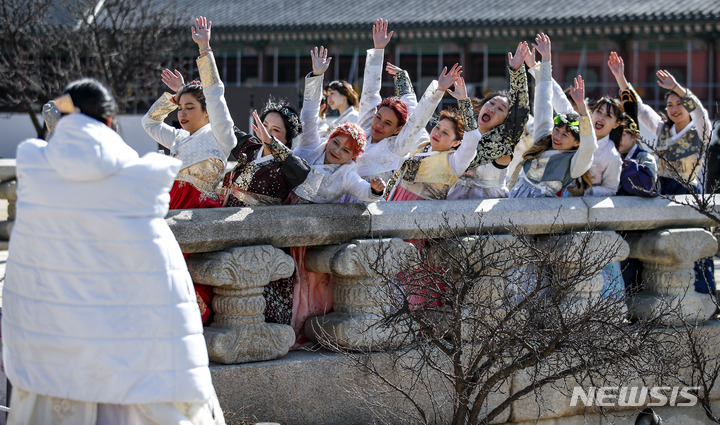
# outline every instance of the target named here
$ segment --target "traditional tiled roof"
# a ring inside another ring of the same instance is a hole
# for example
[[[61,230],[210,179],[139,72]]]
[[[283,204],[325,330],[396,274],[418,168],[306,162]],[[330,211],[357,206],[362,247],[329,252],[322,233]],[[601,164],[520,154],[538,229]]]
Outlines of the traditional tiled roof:
[[[279,31],[302,30],[362,29],[369,28],[377,17],[381,17],[389,20],[394,28],[513,26],[522,26],[602,24],[613,25],[628,23],[649,23],[653,24],[706,22],[713,27],[720,21],[720,0],[614,0],[598,1],[576,0],[555,1],[545,0],[405,0],[399,1],[377,0],[154,0],[159,6],[188,11],[210,17],[219,29],[237,31]]]

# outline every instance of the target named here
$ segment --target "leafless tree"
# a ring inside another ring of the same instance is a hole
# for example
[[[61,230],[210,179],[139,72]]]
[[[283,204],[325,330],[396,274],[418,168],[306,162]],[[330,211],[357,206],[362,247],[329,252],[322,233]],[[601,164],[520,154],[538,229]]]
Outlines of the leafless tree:
[[[161,68],[174,56],[181,58],[186,57],[187,40],[180,28],[189,27],[189,23],[183,26],[178,13],[172,10],[161,10],[150,0],[94,0],[82,1],[60,0],[0,0],[0,72],[4,76],[0,83],[0,108],[7,110],[21,110],[28,113],[39,136],[43,136],[42,123],[35,117],[43,104],[57,95],[68,82],[83,76],[96,78],[108,85],[116,96],[120,112],[131,112],[135,107],[150,104],[157,92]]]
[[[481,232],[469,234],[464,230],[445,226],[441,232],[429,234],[418,255],[400,274],[388,273],[383,254],[371,267],[382,277],[386,289],[378,303],[390,305],[379,321],[387,329],[401,329],[392,337],[395,349],[385,350],[381,356],[339,346],[328,334],[320,340],[327,348],[343,353],[378,386],[361,395],[382,422],[396,423],[400,420],[415,423],[486,424],[501,418],[514,402],[529,398],[542,399],[550,387],[568,396],[574,385],[610,386],[641,380],[646,376],[662,376],[675,373],[672,348],[655,324],[657,317],[631,322],[626,319],[627,312],[623,290],[616,291],[599,276],[604,266],[616,257],[624,241],[591,230],[565,235],[530,236],[515,229],[509,235],[494,235]],[[397,396],[405,400],[405,405],[397,403]],[[378,388],[388,393],[377,397]]]

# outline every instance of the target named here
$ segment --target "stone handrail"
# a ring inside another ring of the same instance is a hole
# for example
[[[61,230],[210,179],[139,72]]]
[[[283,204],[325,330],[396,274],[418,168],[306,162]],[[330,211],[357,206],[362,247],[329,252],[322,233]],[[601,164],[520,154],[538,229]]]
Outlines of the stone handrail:
[[[206,252],[222,250],[230,247],[268,244],[277,247],[329,245],[343,243],[353,239],[367,239],[384,237],[409,238],[425,238],[428,232],[440,230],[444,224],[477,230],[481,222],[483,230],[498,234],[510,233],[508,229],[513,225],[530,234],[546,234],[585,229],[590,224],[597,230],[631,231],[671,228],[709,227],[715,224],[712,220],[689,207],[665,199],[632,197],[575,197],[569,198],[543,198],[370,203],[279,206],[248,208],[227,208],[204,210],[171,210],[166,218],[184,252]],[[679,195],[676,199],[689,202],[693,199],[687,195]]]

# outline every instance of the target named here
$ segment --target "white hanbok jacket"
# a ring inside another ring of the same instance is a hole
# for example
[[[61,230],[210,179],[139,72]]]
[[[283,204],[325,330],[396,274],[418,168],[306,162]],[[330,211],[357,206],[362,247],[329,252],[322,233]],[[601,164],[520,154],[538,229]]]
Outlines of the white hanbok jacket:
[[[50,143],[35,139],[22,142],[17,151],[17,216],[11,237],[4,289],[2,323],[5,369],[14,386],[43,395],[97,403],[132,404],[204,401],[214,396],[208,364],[208,357],[195,292],[180,249],[164,218],[168,210],[169,192],[182,161],[154,153],[141,157],[105,124],[78,112],[62,118]]]

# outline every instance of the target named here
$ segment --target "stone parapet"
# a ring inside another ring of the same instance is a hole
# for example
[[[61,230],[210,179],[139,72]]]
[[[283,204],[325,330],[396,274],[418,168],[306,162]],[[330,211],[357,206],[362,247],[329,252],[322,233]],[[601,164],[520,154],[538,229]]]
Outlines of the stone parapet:
[[[689,207],[665,199],[632,197],[567,197],[563,198],[542,198],[369,203],[277,206],[188,210],[171,210],[166,218],[184,252],[203,252],[216,251],[232,247],[267,244],[277,247],[312,246],[345,243],[351,239],[392,238],[423,238],[448,226],[466,228],[469,233],[479,229],[496,234],[510,234],[515,227],[529,234],[548,234],[585,230],[589,225],[601,230],[630,231],[664,228],[709,227],[714,225],[714,221]],[[675,197],[688,201],[693,199],[685,194]]]
[[[713,299],[714,295],[695,292],[693,286],[695,278],[694,262],[699,259],[712,256],[717,252],[717,241],[709,230],[689,228],[685,229],[660,229],[644,233],[630,233],[625,237],[630,247],[630,257],[639,259],[643,265],[642,280],[644,287],[639,293],[630,297],[629,303],[632,314],[647,319],[657,316],[659,310],[671,312],[662,316],[661,322],[670,325],[681,325],[686,321],[705,321],[716,311],[716,303]]]
[[[194,283],[206,284],[214,287],[214,297],[212,303],[215,314],[215,318],[212,324],[205,328],[205,337],[209,355],[211,361],[226,364],[250,362],[276,359],[285,356],[295,341],[294,329],[287,325],[265,323],[264,313],[266,304],[263,295],[264,287],[271,281],[291,276],[294,270],[294,263],[291,257],[279,249],[266,245],[234,248],[225,251],[193,255],[187,258],[188,268]]]

